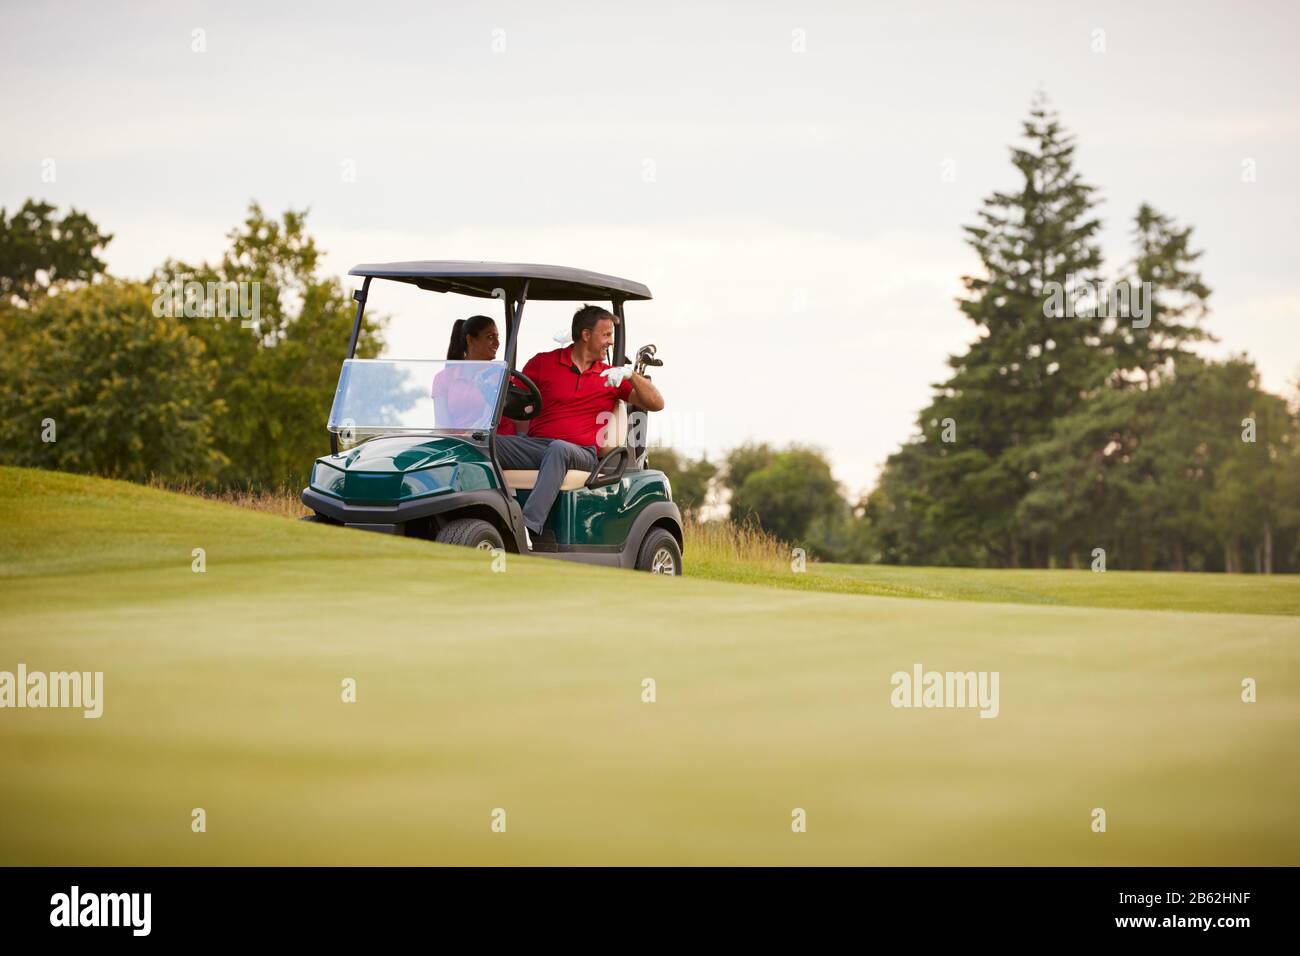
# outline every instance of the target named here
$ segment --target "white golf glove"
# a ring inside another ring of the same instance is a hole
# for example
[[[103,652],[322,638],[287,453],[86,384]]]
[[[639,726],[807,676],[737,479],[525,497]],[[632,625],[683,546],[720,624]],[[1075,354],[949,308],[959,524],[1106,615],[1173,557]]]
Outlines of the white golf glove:
[[[607,387],[619,387],[624,381],[632,376],[633,370],[631,365],[620,367],[612,367],[600,373],[604,379]]]

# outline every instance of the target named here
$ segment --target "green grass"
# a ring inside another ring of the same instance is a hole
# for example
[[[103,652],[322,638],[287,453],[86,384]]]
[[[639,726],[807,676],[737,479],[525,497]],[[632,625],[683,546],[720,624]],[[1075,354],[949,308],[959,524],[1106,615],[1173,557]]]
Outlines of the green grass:
[[[1052,605],[1300,616],[1300,575],[1240,575],[1110,571],[1103,574],[1076,570],[996,570],[806,563],[803,573],[794,572],[790,547],[756,528],[727,521],[687,522],[685,529],[691,577],[788,589],[877,596]],[[298,516],[308,513],[294,490],[286,489],[260,494],[228,492],[215,499],[282,516]],[[202,493],[189,485],[175,489],[194,494]]]
[[[1300,577],[1293,575],[1235,575],[1196,573],[1023,569],[1013,570],[807,563],[805,573],[793,573],[788,562],[731,562],[707,557],[690,568],[693,574],[715,580],[830,593],[1001,603],[1300,616]]]
[[[0,864],[466,863],[1300,864],[1300,778],[1295,729],[1300,718],[1300,629],[1287,581],[1235,576],[1183,585],[1159,575],[814,567],[764,587],[693,578],[674,580],[512,556],[500,575],[482,553],[326,527],[134,485],[29,470],[0,469],[0,670],[104,670],[105,716],[91,721],[72,711],[0,709]],[[1000,716],[984,721],[974,711],[893,709],[889,676],[919,661],[932,670],[998,670],[1001,680]],[[909,599],[789,590],[790,577],[801,587],[895,588]],[[1108,609],[1118,599],[1221,613]],[[1090,832],[1091,808],[1107,809],[1108,833]],[[1242,677],[1258,681],[1259,702],[1240,702]],[[808,833],[790,833],[792,808],[807,810]],[[357,679],[358,703],[340,702],[340,681]],[[207,810],[208,832],[190,832],[191,808]],[[508,832],[490,832],[494,807],[508,810]],[[642,678],[657,680],[657,702],[641,703]],[[207,573],[192,573],[192,549],[205,548]]]

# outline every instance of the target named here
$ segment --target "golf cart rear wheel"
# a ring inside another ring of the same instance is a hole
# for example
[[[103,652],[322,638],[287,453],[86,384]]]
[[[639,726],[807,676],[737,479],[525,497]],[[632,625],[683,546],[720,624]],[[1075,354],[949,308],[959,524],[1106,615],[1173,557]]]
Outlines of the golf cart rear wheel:
[[[664,528],[655,528],[647,535],[640,548],[636,568],[651,573],[678,576],[682,575],[682,556],[680,548],[673,534]]]
[[[436,541],[454,545],[480,548],[486,550],[504,548],[502,537],[496,528],[486,520],[474,518],[459,518],[451,521],[437,532]]]

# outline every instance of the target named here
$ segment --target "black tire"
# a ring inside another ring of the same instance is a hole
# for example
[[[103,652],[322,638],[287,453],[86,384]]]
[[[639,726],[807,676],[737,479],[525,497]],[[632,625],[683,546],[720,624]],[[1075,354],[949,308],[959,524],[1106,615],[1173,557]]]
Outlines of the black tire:
[[[640,548],[635,569],[652,573],[681,576],[683,572],[683,563],[681,550],[674,535],[664,528],[654,528],[647,535]]]
[[[305,522],[325,524],[335,524],[339,523],[317,513],[313,513],[301,517],[300,520]]]
[[[496,527],[486,520],[474,518],[454,519],[437,532],[435,541],[454,545],[490,549],[504,549],[503,540]]]

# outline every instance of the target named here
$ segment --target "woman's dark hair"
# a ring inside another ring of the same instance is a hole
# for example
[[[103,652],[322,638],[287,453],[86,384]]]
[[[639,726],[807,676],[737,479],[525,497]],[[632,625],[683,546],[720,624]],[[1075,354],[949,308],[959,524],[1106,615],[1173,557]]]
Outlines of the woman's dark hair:
[[[610,319],[616,326],[620,323],[616,315],[601,307],[593,305],[585,305],[573,315],[571,328],[572,340],[576,343],[580,341],[582,331],[594,329],[597,323],[604,319]]]
[[[465,360],[468,346],[467,338],[471,336],[477,337],[490,326],[495,324],[494,320],[484,315],[475,315],[465,319],[459,319],[454,322],[451,334],[447,356],[447,360]]]

